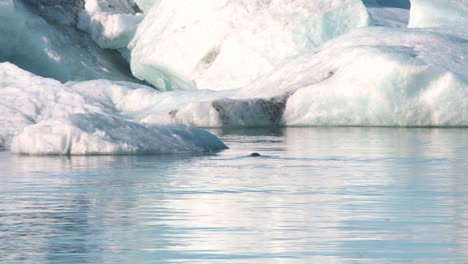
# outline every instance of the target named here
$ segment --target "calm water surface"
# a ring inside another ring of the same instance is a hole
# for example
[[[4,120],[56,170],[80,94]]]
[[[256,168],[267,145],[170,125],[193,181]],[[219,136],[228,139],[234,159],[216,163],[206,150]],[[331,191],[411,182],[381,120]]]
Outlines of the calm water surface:
[[[291,128],[274,130],[214,130],[231,149],[222,152],[202,155],[142,156],[52,157],[16,156],[0,151],[0,262],[7,263],[292,263],[468,263],[468,129],[336,128]],[[252,152],[259,152],[263,157],[256,158],[247,156]]]

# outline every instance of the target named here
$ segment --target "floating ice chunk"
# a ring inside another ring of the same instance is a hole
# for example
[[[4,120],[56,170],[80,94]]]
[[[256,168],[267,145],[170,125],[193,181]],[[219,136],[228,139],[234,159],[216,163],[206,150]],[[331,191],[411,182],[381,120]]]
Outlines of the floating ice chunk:
[[[91,114],[74,114],[64,119],[54,119],[46,120],[34,125],[26,127],[21,133],[14,138],[12,145],[12,152],[19,154],[50,155],[80,155],[113,154],[161,154],[187,152],[201,152],[225,149],[226,147],[217,137],[206,131],[194,127],[182,125],[151,125],[132,122],[118,117],[97,113]]]
[[[48,6],[43,7],[40,3],[45,2],[28,0],[26,7],[21,0],[2,0],[0,6],[0,58],[0,62],[9,61],[39,75],[56,79],[61,81],[99,79],[104,78],[115,80],[135,81],[131,74],[125,61],[117,54],[99,48],[89,36],[74,27],[72,18],[61,24],[51,20],[51,16],[57,12],[48,11]]]
[[[126,0],[122,1],[112,0],[86,0],[83,12],[80,14],[79,19],[78,27],[83,30],[89,33],[93,40],[102,48],[108,48],[113,49],[126,48],[128,44],[135,34],[136,31],[139,24],[143,19],[143,15],[136,12],[135,7]]]
[[[134,39],[130,44],[132,51],[131,67],[135,76],[165,90],[191,89],[198,88],[220,90],[241,87],[270,71],[286,58],[306,52],[331,39],[347,32],[356,27],[368,25],[369,19],[367,12],[360,0],[319,0],[315,1],[303,0],[296,1],[278,0],[271,1],[255,0],[243,0],[239,1],[225,0],[161,0],[146,15]]]
[[[419,27],[428,27],[451,26],[464,26],[468,25],[468,0],[411,0],[411,6],[409,26],[414,28]]]
[[[468,126],[468,89],[467,58],[468,42],[456,32],[449,32],[444,29],[409,29],[377,27],[371,27],[357,30],[327,43],[318,49],[290,60],[274,71],[233,94],[228,95],[230,99],[221,98],[202,102],[192,102],[181,108],[171,112],[171,117],[177,122],[194,124],[202,127],[283,125],[290,126],[356,126]],[[280,102],[287,102],[283,106]]]
[[[284,122],[289,125],[310,125],[387,126],[468,126],[468,113],[466,108],[468,83],[454,74],[425,67],[425,65],[414,61],[408,63],[404,62],[410,56],[394,51],[376,50],[374,54],[368,50],[348,66],[358,69],[351,73],[350,69],[345,69],[336,77],[327,82],[298,90],[288,101],[284,116]],[[374,71],[366,73],[371,75],[368,79],[360,77],[364,74],[364,63],[368,63],[374,60]],[[374,56],[381,56],[376,60]]]
[[[364,28],[356,31],[325,44],[318,50],[290,61],[270,75],[244,90],[248,94],[257,94],[275,87],[277,93],[294,90],[296,91],[287,102],[282,121],[284,125],[352,125],[375,126],[468,126],[468,79],[466,53],[468,42],[460,37],[441,31],[437,31],[379,28]]]
[[[66,155],[163,153],[218,150],[226,147],[213,135],[205,131],[192,127],[180,125],[158,125],[140,122],[139,116],[151,114],[150,110],[137,106],[138,102],[143,103],[144,97],[161,94],[148,87],[132,83],[104,81],[62,84],[55,80],[43,78],[27,72],[9,63],[1,63],[0,68],[0,149],[13,149],[16,153],[31,154],[62,154]],[[158,104],[156,99],[152,104]],[[146,102],[147,108],[151,102]],[[96,91],[92,89],[102,87]]]
[[[450,32],[445,29],[411,29],[376,27],[370,27],[356,30],[329,42],[317,49],[287,61],[280,67],[240,90],[218,91],[184,91],[146,94],[146,90],[113,87],[106,91],[101,88],[86,89],[92,83],[72,85],[72,88],[86,98],[108,98],[95,100],[111,106],[124,115],[150,123],[158,123],[166,117],[165,122],[175,122],[207,127],[240,126],[306,125],[419,126],[468,126],[468,89],[467,58],[468,42],[456,32]]]

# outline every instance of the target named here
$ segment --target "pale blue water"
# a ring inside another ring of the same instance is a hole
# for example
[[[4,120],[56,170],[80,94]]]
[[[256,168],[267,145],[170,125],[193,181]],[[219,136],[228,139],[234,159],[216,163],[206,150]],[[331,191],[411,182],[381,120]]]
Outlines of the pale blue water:
[[[282,130],[261,130],[215,131],[232,149],[209,155],[66,157],[29,157],[0,152],[0,260],[4,263],[468,263],[468,129],[338,128],[291,128]],[[264,155],[259,158],[247,157],[253,151]]]

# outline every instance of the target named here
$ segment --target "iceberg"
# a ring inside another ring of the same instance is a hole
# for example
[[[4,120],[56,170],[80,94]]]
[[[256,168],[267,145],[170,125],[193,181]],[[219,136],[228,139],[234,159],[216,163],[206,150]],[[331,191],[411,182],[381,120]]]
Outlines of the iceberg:
[[[329,42],[317,49],[287,61],[274,71],[249,85],[217,99],[189,103],[182,107],[170,112],[171,118],[176,122],[206,127],[235,126],[406,126],[448,127],[468,126],[468,81],[466,53],[468,42],[457,34],[435,29],[410,29],[379,27],[370,27],[357,30]]]
[[[127,63],[119,53],[101,49],[87,34],[76,29],[78,14],[81,10],[80,1],[52,1],[40,0],[36,1],[30,0],[0,0],[0,7],[0,62],[9,61],[29,71],[42,76],[53,78],[60,81],[103,79],[130,81],[137,81],[131,74]],[[63,9],[68,11],[62,13]]]
[[[311,50],[329,40],[346,33],[357,27],[365,26],[370,23],[368,13],[362,2],[358,0],[320,0],[314,1],[302,0],[298,1],[276,0],[272,1],[250,0],[233,1],[229,0],[162,0],[152,7],[145,17],[129,47],[131,51],[131,68],[134,76],[151,84],[162,90],[178,90],[203,89],[222,90],[241,87],[271,71],[285,59]]]
[[[141,122],[156,124],[163,123],[191,124],[200,127],[247,127],[272,126],[468,126],[468,80],[466,56],[467,40],[458,34],[442,29],[413,29],[377,27],[359,29],[330,41],[319,48],[286,61],[273,71],[241,89],[218,91],[203,90],[189,91],[156,92],[139,86],[133,89],[115,82],[98,88],[100,82],[92,81],[66,84],[84,98],[91,98],[112,109]]]
[[[468,0],[446,0],[442,1],[438,0],[411,0],[411,6],[409,27],[415,28],[422,27],[458,26],[465,27],[468,25]]]
[[[370,27],[355,31],[330,42],[313,52],[290,61],[270,76],[251,87],[249,92],[275,87],[280,92],[295,90],[288,100],[283,115],[283,124],[290,126],[330,125],[343,126],[468,126],[468,75],[466,71],[468,64],[465,59],[468,42],[463,38],[441,31],[434,30],[396,29],[380,27]]]
[[[76,87],[81,86],[85,90],[90,90],[94,87],[120,87],[123,94],[132,94],[135,98],[133,105],[153,91],[156,95],[160,93],[149,87],[133,83],[118,82],[114,83],[108,80],[89,82],[89,86],[85,89],[86,83],[82,84],[75,82],[65,85],[55,80],[40,77],[25,71],[10,63],[0,63],[0,70],[0,125],[0,149],[9,149],[18,154],[63,155],[120,154],[147,154],[193,152],[201,152],[227,148],[217,137],[206,131],[191,126],[172,124],[150,124],[130,115],[131,106],[110,107],[109,100],[104,99],[107,95],[102,92],[93,97],[68,86]]]
[[[13,140],[11,152],[19,154],[46,155],[78,155],[129,154],[164,154],[188,152],[203,152],[213,150],[225,149],[226,147],[216,136],[204,130],[189,126],[177,125],[151,125],[133,122],[110,115],[97,113],[89,114],[73,114],[65,118],[48,119],[37,124],[25,127]]]

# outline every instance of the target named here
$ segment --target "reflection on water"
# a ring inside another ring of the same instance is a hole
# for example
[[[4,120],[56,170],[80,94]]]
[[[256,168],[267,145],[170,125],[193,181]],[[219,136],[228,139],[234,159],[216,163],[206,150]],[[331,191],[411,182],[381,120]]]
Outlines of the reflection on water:
[[[290,128],[270,130],[214,130],[231,149],[211,155],[57,157],[14,156],[0,151],[0,261],[19,263],[354,263],[468,263],[468,129],[334,128]],[[259,152],[263,157],[256,158],[247,156],[252,152]]]

